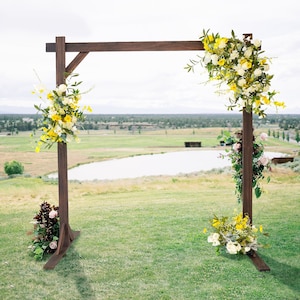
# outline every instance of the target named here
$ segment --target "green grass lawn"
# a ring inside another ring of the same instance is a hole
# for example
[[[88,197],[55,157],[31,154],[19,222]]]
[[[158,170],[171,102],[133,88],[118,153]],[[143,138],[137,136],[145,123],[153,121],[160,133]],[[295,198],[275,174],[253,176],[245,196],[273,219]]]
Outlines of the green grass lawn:
[[[44,200],[58,205],[58,187],[56,182],[43,181],[39,176],[45,174],[56,162],[56,148],[38,154],[32,153],[32,147],[27,135],[15,137],[5,137],[0,143],[1,165],[7,159],[14,157],[25,164],[26,176],[9,179],[3,176],[0,182],[0,268],[1,273],[0,288],[0,299],[66,299],[101,299],[189,299],[280,299],[289,300],[300,299],[300,257],[299,253],[300,211],[300,175],[288,169],[273,165],[270,183],[264,186],[267,191],[258,199],[253,198],[253,224],[262,225],[271,236],[260,241],[271,244],[270,248],[259,250],[259,255],[271,267],[271,272],[259,272],[247,256],[233,256],[224,253],[217,256],[213,247],[207,243],[207,236],[202,231],[214,213],[231,215],[234,209],[241,211],[242,207],[236,201],[234,194],[234,184],[229,173],[203,173],[186,176],[158,177],[84,183],[69,182],[69,211],[71,228],[81,232],[78,238],[73,242],[66,255],[53,270],[45,271],[43,267],[46,261],[35,261],[28,251],[31,236],[26,234],[34,228],[30,222]],[[175,150],[187,139],[204,141],[207,147],[215,147],[219,129],[207,129],[193,134],[187,130],[173,133],[155,132],[134,136],[127,134],[119,135],[83,134],[81,144],[69,144],[69,164],[82,163],[89,160],[100,160],[116,157]],[[269,139],[267,147],[273,151],[285,151],[291,154],[298,150],[300,146]]]
[[[300,299],[299,226],[299,197],[300,193],[299,176],[279,169],[274,171],[273,180],[266,187],[268,192],[254,202],[254,224],[262,224],[271,237],[263,241],[271,244],[271,248],[259,250],[259,254],[271,268],[271,272],[259,272],[247,256],[216,255],[215,250],[206,240],[207,236],[202,233],[203,228],[208,226],[208,221],[214,213],[231,215],[234,208],[241,209],[233,194],[233,185],[229,174],[201,174],[195,176],[143,178],[135,180],[120,180],[108,182],[80,183],[70,183],[69,190],[70,222],[72,229],[81,231],[80,235],[72,244],[66,255],[53,270],[46,271],[42,268],[46,261],[37,262],[28,254],[27,247],[31,237],[25,234],[32,229],[31,219],[43,200],[57,203],[57,185],[32,178],[18,178],[0,181],[1,202],[0,206],[1,274],[0,295],[1,299],[233,299]]]

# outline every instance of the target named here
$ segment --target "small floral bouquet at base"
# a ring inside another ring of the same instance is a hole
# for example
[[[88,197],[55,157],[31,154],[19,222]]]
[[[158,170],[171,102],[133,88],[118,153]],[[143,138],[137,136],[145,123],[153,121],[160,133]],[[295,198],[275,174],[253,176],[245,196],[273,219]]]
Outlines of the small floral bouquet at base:
[[[50,254],[55,252],[58,246],[59,234],[60,227],[58,210],[59,208],[46,202],[43,202],[40,206],[40,211],[33,219],[34,228],[32,241],[30,246],[28,247],[33,254],[35,259],[42,260],[45,254]]]
[[[258,243],[257,239],[259,234],[263,235],[268,236],[268,234],[263,232],[263,228],[261,224],[258,228],[251,224],[249,217],[247,215],[243,217],[242,213],[236,215],[231,218],[226,216],[218,217],[215,215],[210,221],[211,226],[215,231],[208,236],[207,241],[216,247],[216,251],[219,255],[221,248],[225,248],[226,252],[230,254],[253,254],[253,252],[257,251],[258,247],[267,247],[267,245],[263,245]],[[207,229],[202,230],[206,233]]]

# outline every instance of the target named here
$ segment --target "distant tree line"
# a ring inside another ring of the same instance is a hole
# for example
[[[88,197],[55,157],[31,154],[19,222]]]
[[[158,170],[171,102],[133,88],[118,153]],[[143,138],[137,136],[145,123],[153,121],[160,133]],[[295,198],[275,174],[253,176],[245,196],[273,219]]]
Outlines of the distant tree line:
[[[84,123],[78,125],[85,130],[109,130],[113,129],[124,130],[144,130],[167,129],[198,128],[216,127],[227,128],[238,128],[242,127],[242,114],[227,114],[107,114],[103,115],[99,114],[88,114]],[[40,115],[36,114],[0,114],[0,133],[16,134],[21,131],[35,131],[39,126]],[[300,115],[288,115],[272,114],[261,120],[254,115],[254,126],[258,127],[262,125],[276,125],[284,131],[292,129],[297,133],[300,128]],[[270,135],[274,135],[273,131]],[[277,132],[274,136],[277,137]],[[284,139],[288,138],[285,135]]]

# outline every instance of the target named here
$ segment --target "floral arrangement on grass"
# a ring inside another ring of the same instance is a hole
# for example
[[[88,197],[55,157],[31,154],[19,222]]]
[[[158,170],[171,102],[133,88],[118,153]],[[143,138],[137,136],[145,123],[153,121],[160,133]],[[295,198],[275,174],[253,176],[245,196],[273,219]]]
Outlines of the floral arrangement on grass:
[[[267,141],[266,140],[268,136],[266,133],[260,133],[260,140],[256,140],[253,136],[253,145],[252,168],[252,185],[256,198],[260,197],[264,191],[262,187],[262,182],[265,178],[264,171],[271,169],[270,164],[270,160],[264,153],[264,148],[263,141]],[[220,156],[224,158],[228,157],[231,161],[233,173],[232,176],[234,180],[235,184],[235,193],[239,203],[242,199],[242,167],[242,131],[238,131],[240,132],[236,132],[236,137],[232,137],[229,133],[223,133],[223,140],[232,142],[232,147],[230,150],[226,150],[227,154]],[[266,183],[270,182],[270,175],[266,179]]]
[[[216,251],[219,255],[221,249],[225,249],[227,253],[234,255],[237,254],[254,254],[255,251],[257,251],[258,247],[264,247],[268,246],[257,243],[258,233],[263,235],[268,236],[268,234],[263,232],[263,228],[261,224],[258,228],[251,224],[249,217],[247,215],[243,217],[242,213],[230,217],[224,216],[220,217],[214,216],[210,221],[211,226],[213,229],[215,231],[208,236],[207,241],[216,247]],[[206,234],[207,230],[205,227],[204,231]]]
[[[38,112],[41,112],[43,117],[41,121],[41,129],[43,133],[40,137],[35,150],[36,152],[40,151],[41,146],[45,145],[48,149],[55,143],[59,142],[68,143],[73,139],[78,142],[79,141],[77,123],[85,120],[84,111],[88,111],[90,112],[93,110],[88,106],[80,107],[79,103],[82,94],[77,87],[83,82],[72,82],[74,77],[78,76],[78,74],[71,74],[66,84],[61,84],[55,89],[51,91],[47,91],[43,85],[36,86],[34,91],[31,93],[35,94],[46,103],[46,107],[39,105],[34,105]]]
[[[219,92],[224,92],[229,93],[229,103],[228,110],[232,110],[237,107],[241,110],[245,108],[248,113],[252,111],[260,117],[265,117],[265,108],[274,104],[276,108],[285,106],[284,102],[275,101],[274,96],[278,93],[275,91],[270,91],[271,81],[273,75],[268,74],[271,59],[263,55],[264,51],[261,50],[261,41],[255,40],[252,44],[251,36],[246,37],[242,40],[236,37],[234,31],[231,32],[231,37],[221,37],[219,33],[215,34],[209,34],[209,31],[204,31],[200,39],[203,44],[205,51],[205,55],[198,60],[190,60],[191,64],[187,64],[186,69],[189,71],[193,70],[196,64],[201,63],[207,69],[209,76],[209,80],[215,80],[218,82]],[[221,91],[220,88],[224,83],[227,87],[226,91]]]
[[[40,206],[40,211],[34,216],[33,220],[34,227],[33,236],[31,244],[29,248],[35,259],[42,260],[45,254],[55,253],[58,245],[60,225],[59,220],[59,208],[44,201]]]

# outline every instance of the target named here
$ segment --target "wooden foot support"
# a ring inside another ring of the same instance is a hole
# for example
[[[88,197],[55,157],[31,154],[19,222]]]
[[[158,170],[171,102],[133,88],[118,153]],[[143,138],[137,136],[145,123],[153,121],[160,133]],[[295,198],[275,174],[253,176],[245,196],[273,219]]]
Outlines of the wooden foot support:
[[[44,269],[48,270],[50,269],[54,269],[55,267],[67,251],[69,247],[73,241],[80,233],[80,231],[72,231],[69,225],[64,223],[61,229],[58,245],[56,252],[52,255],[48,261],[44,266]]]
[[[257,253],[258,252],[253,252],[250,254],[248,254],[249,258],[250,258],[257,269],[262,272],[263,271],[270,271],[270,269],[268,265],[261,259]]]

